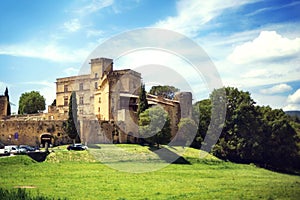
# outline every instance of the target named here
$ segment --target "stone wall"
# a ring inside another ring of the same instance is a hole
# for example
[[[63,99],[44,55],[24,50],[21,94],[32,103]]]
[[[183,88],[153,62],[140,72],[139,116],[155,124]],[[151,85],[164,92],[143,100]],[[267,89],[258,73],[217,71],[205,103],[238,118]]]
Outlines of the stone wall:
[[[66,135],[62,129],[64,120],[24,120],[17,120],[12,119],[8,120],[0,120],[0,142],[6,145],[17,145],[24,144],[34,146],[41,146],[41,136],[45,133],[49,133],[53,136],[52,145],[67,144],[72,142],[67,135]]]

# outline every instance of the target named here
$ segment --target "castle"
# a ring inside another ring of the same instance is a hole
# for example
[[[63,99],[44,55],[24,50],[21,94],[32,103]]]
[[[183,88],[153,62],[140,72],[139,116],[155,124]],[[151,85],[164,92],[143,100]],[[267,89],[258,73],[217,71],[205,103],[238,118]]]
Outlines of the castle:
[[[56,105],[49,106],[47,114],[41,114],[37,116],[45,116],[35,121],[52,121],[60,132],[54,131],[50,134],[50,143],[56,143],[66,142],[66,138],[62,131],[55,122],[65,121],[68,117],[69,101],[72,91],[76,93],[78,109],[78,124],[81,141],[84,143],[136,143],[138,140],[137,135],[138,130],[137,121],[138,93],[142,82],[141,74],[130,69],[113,70],[113,60],[106,58],[97,58],[91,59],[90,66],[90,73],[82,75],[61,78],[57,78],[56,83]],[[190,92],[182,92],[176,94],[174,100],[166,99],[158,96],[147,94],[147,99],[150,106],[158,105],[164,108],[168,113],[170,117],[172,138],[176,135],[180,118],[185,117],[191,117],[192,113],[192,96]],[[8,123],[14,119],[5,119],[1,124]],[[9,131],[8,129],[5,130],[0,128],[0,134]],[[20,138],[23,134],[16,129],[11,132],[18,132]],[[37,143],[43,143],[42,139],[35,139]],[[6,137],[4,141],[0,135],[0,141],[5,144]],[[33,135],[38,133],[30,133]],[[28,141],[21,141],[25,143]]]

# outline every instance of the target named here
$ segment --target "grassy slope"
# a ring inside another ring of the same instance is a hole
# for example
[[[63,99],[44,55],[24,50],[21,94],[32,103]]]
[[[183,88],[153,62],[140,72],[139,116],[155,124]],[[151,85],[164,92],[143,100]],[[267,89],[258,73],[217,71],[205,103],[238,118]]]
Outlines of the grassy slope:
[[[71,152],[61,149],[57,150],[48,157],[46,162],[40,163],[33,162],[29,157],[23,156],[19,156],[8,158],[0,158],[0,165],[1,169],[0,178],[2,188],[12,188],[18,186],[33,186],[37,188],[27,189],[34,193],[38,193],[53,197],[66,197],[70,199],[262,199],[297,199],[300,195],[300,177],[272,172],[264,169],[257,168],[251,165],[243,165],[220,161],[212,156],[208,156],[200,160],[198,150],[188,149],[183,157],[192,163],[187,165],[175,164],[169,165],[161,170],[145,173],[130,173],[122,172],[112,169],[101,163],[96,161],[90,153],[85,151],[81,152]],[[147,147],[142,147],[135,145],[118,145],[122,148],[129,152],[140,155],[135,157],[136,160],[147,158],[157,159],[156,155],[149,151]],[[89,151],[96,151],[99,155],[106,156],[100,152],[109,151],[114,155],[109,145],[102,145],[101,149],[92,149]],[[119,159],[126,159],[121,156],[115,155]],[[179,148],[169,150],[177,151],[182,150]],[[152,167],[146,163],[144,167]],[[126,164],[126,160],[119,165]]]

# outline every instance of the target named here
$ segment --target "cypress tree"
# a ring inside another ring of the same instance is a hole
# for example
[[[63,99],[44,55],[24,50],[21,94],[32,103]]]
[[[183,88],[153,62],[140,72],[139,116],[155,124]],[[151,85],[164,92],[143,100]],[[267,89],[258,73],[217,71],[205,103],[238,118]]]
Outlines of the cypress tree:
[[[68,119],[66,123],[66,131],[69,137],[73,140],[73,144],[75,144],[75,141],[80,142],[79,135],[77,129],[77,127],[80,128],[76,125],[78,125],[77,112],[77,104],[76,93],[73,91],[70,97],[69,106]]]
[[[4,95],[7,97],[8,104],[7,109],[7,116],[10,116],[11,114],[11,108],[9,99],[8,88],[6,87]]]
[[[137,113],[139,118],[140,113],[144,112],[145,110],[149,108],[148,102],[146,96],[145,85],[143,84],[141,84],[139,95],[138,102],[138,108]]]

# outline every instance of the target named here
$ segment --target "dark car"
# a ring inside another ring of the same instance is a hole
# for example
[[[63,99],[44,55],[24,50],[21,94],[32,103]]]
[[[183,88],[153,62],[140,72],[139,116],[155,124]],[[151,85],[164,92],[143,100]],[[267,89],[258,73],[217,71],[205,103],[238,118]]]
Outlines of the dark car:
[[[76,144],[72,145],[69,145],[67,148],[67,150],[86,150],[89,148],[87,146],[80,144]]]
[[[19,148],[21,152],[29,152],[36,151],[36,148],[32,147],[28,145],[19,145]]]

